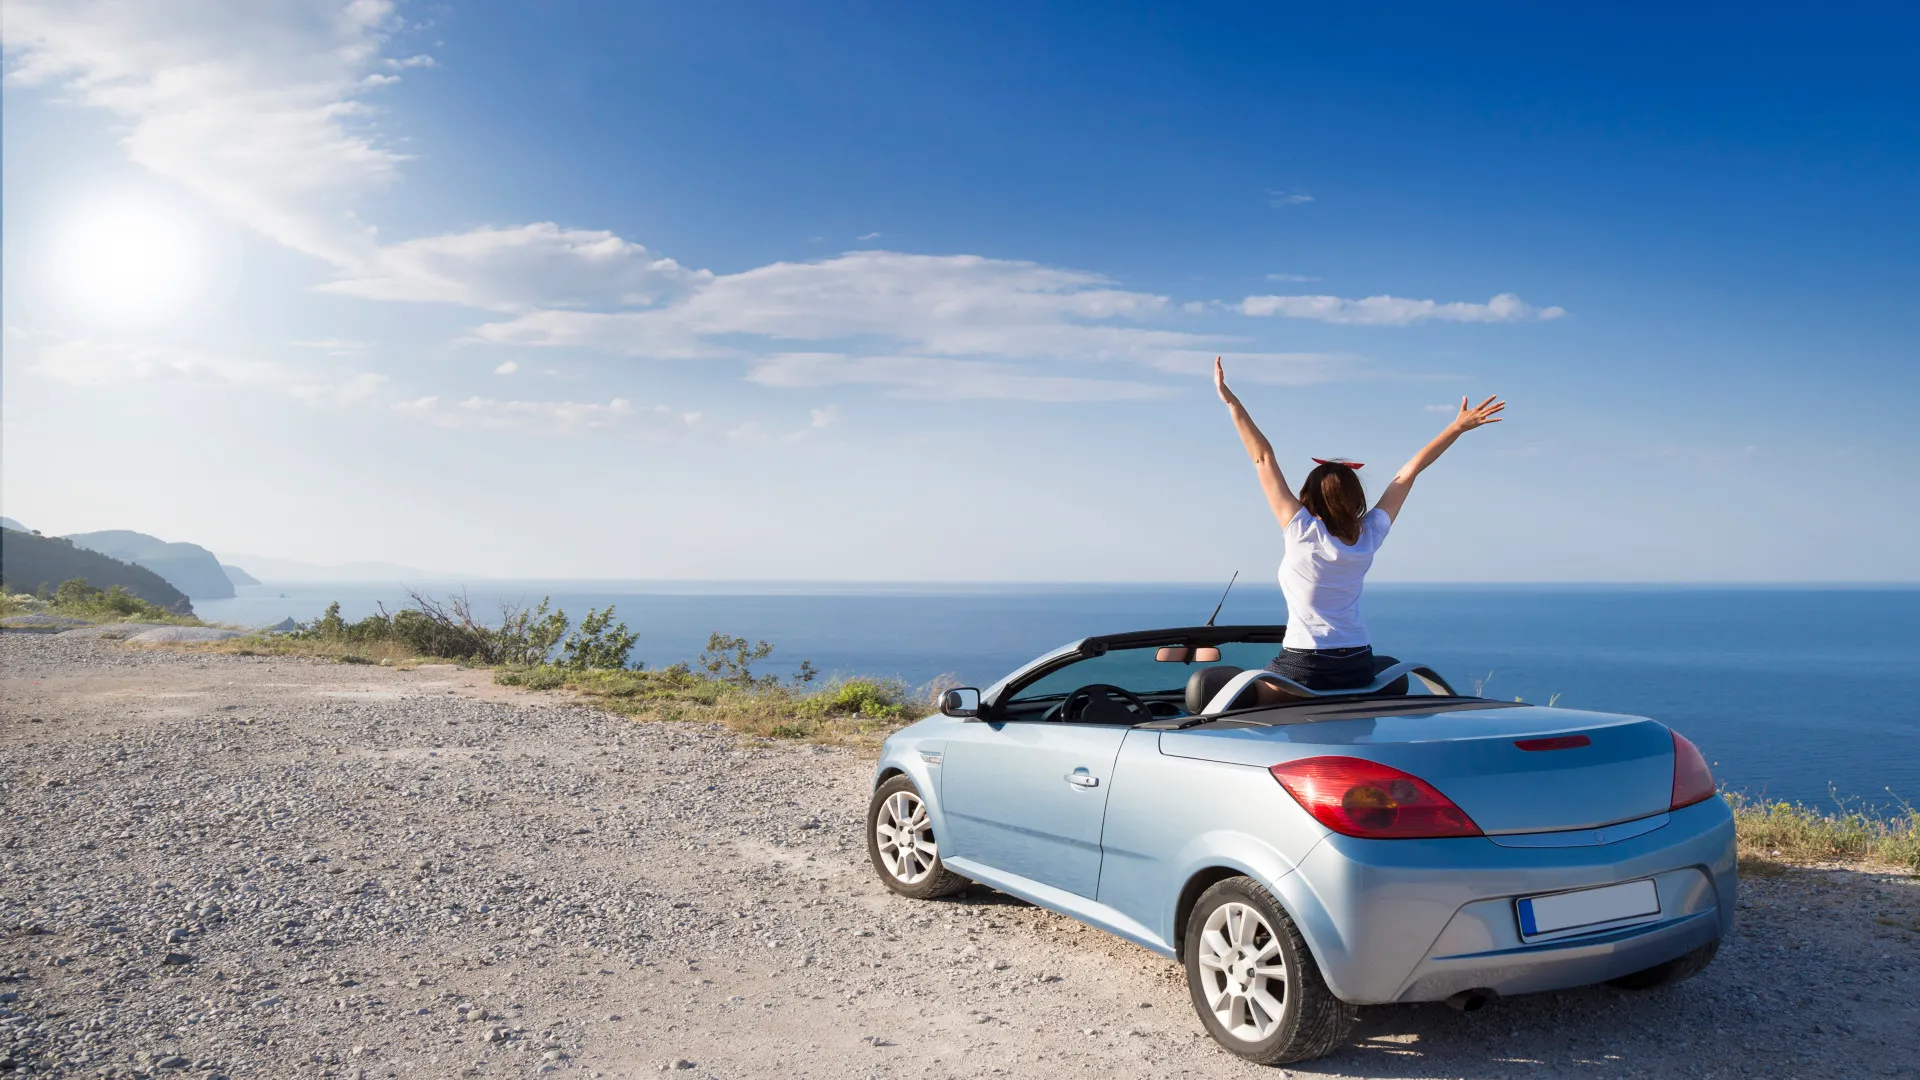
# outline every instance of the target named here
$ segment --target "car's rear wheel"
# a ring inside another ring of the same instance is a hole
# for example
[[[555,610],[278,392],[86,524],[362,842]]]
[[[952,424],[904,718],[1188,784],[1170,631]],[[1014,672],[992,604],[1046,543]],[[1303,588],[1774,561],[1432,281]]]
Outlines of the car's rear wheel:
[[[1700,973],[1708,966],[1716,954],[1720,943],[1716,940],[1671,960],[1609,981],[1608,985],[1630,990],[1647,990],[1679,982]]]
[[[971,882],[947,869],[940,859],[937,842],[924,800],[908,776],[896,775],[879,786],[870,803],[867,822],[870,858],[884,883],[894,892],[914,899],[930,899],[959,892]]]
[[[1268,890],[1249,877],[1234,877],[1211,886],[1197,901],[1185,929],[1184,955],[1191,997],[1202,1023],[1217,1042],[1239,1056],[1259,1064],[1276,1065],[1318,1058],[1341,1046],[1354,1020],[1354,1009],[1333,996],[1297,928]]]

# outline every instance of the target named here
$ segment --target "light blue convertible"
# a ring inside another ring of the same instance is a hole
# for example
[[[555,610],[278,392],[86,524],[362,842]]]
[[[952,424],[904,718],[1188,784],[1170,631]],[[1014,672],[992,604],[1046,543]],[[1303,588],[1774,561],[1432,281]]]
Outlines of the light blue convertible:
[[[1248,1060],[1279,1064],[1323,1055],[1342,1043],[1357,1004],[1438,1001],[1475,1009],[1494,996],[1609,982],[1644,989],[1702,970],[1732,925],[1737,880],[1733,823],[1702,756],[1684,737],[1649,719],[1458,696],[1431,669],[1407,663],[1387,669],[1365,690],[1317,694],[1260,669],[1279,647],[1284,627],[1206,627],[1088,637],[1037,659],[983,692],[966,688],[944,694],[941,712],[889,737],[877,768],[868,828],[871,860],[891,890],[927,900],[979,882],[1065,914],[1184,963],[1196,1012],[1218,1042]]]

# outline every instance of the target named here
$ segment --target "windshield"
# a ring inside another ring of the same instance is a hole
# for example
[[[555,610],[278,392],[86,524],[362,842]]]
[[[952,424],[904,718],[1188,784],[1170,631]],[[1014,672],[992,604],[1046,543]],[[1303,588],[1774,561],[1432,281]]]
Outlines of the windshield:
[[[1156,660],[1157,647],[1117,648],[1100,656],[1081,660],[1050,673],[1021,688],[1008,700],[1013,703],[1061,697],[1082,686],[1103,683],[1117,686],[1139,695],[1183,692],[1191,675],[1201,668],[1224,665],[1245,669],[1262,667],[1276,655],[1279,646],[1271,642],[1230,642],[1219,645],[1220,660],[1208,663],[1164,662]]]

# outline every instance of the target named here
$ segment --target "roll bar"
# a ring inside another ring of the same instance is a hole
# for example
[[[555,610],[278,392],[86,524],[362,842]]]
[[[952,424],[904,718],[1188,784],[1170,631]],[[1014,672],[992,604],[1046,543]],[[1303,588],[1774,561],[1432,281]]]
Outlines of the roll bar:
[[[1259,669],[1243,671],[1233,676],[1209,701],[1201,715],[1211,715],[1228,710],[1239,696],[1256,681],[1268,681],[1282,689],[1288,696],[1304,700],[1361,696],[1380,692],[1399,679],[1411,676],[1418,679],[1436,696],[1459,696],[1443,678],[1427,665],[1415,662],[1401,662],[1384,669],[1367,686],[1345,689],[1321,691],[1312,690],[1291,679],[1270,671]]]

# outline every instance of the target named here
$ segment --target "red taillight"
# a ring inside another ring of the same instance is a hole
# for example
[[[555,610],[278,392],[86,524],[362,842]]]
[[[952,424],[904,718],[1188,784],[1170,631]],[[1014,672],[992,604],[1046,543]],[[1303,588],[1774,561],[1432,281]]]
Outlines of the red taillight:
[[[1482,832],[1466,813],[1424,780],[1397,769],[1369,760],[1337,756],[1324,756],[1290,761],[1272,766],[1269,771],[1302,807],[1324,826],[1345,835],[1364,838],[1425,838],[1479,836]]]
[[[1712,797],[1716,792],[1716,785],[1708,765],[1698,748],[1678,732],[1673,732],[1674,764],[1670,809],[1675,810],[1698,803]]]

